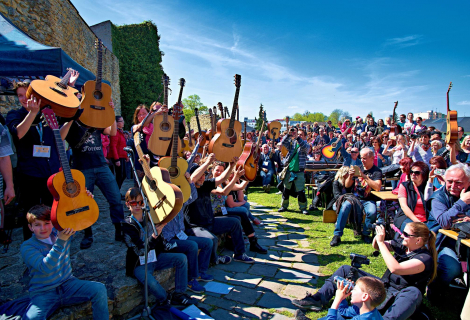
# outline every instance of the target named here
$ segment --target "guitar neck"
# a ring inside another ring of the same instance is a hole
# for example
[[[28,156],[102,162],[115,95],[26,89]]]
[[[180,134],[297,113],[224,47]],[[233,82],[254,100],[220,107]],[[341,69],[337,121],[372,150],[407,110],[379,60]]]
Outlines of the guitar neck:
[[[173,142],[172,151],[171,166],[173,167],[177,167],[177,155],[178,151],[179,125],[179,120],[175,119],[174,124]]]
[[[142,160],[141,163],[142,166],[145,174],[148,179],[153,180],[153,179],[148,162],[147,161],[144,157],[144,154],[141,149],[140,144],[141,139],[138,136],[133,138],[138,142],[136,144],[135,142],[135,147],[138,154],[140,160]],[[134,135],[140,135],[140,133],[138,132]]]
[[[188,130],[189,146],[193,147],[191,146],[193,146],[192,142],[191,131],[190,123],[188,122],[187,121]]]
[[[101,91],[102,77],[102,51],[100,47],[98,50],[98,56],[97,71],[97,75],[95,87],[95,90],[100,91]]]
[[[198,128],[199,135],[201,135],[201,128],[199,120],[198,114],[196,114],[196,120]]]
[[[265,123],[265,121],[263,121],[260,132],[260,135],[257,143],[258,149],[260,145],[262,138],[261,140],[263,132]]]
[[[229,128],[233,130],[235,119],[236,108],[238,104],[238,100],[239,96],[240,87],[237,87],[234,99],[233,107],[232,108],[232,112],[230,120]]]
[[[69,164],[66,153],[65,147],[62,139],[60,133],[60,129],[53,129],[54,136],[62,168],[65,177],[66,183],[70,183],[74,181]]]

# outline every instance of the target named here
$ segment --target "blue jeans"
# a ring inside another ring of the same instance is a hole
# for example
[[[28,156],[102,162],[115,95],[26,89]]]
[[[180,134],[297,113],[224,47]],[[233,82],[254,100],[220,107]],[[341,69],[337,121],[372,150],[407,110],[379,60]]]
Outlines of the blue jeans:
[[[181,240],[177,239],[169,241],[171,242],[176,242],[178,246],[171,251],[174,252],[179,253],[183,253],[186,255],[188,263],[188,272],[190,280],[195,279],[199,276],[199,273],[204,273],[208,270],[213,243],[211,239],[201,237],[189,236],[187,240]],[[201,250],[198,255],[198,249]]]
[[[218,245],[218,238],[212,233],[206,229],[201,227],[194,227],[192,228],[184,230],[187,235],[191,235],[200,238],[206,238],[211,240],[212,242],[211,262],[213,263],[217,263],[217,259],[218,257],[217,253]]]
[[[462,274],[462,268],[456,253],[453,249],[446,247],[439,252],[438,257],[437,277],[436,279],[437,283],[440,283],[448,287],[451,281]]]
[[[176,253],[160,253],[157,257],[157,262],[148,263],[147,271],[148,279],[148,292],[154,295],[159,303],[163,302],[167,298],[167,294],[165,290],[154,277],[153,274],[155,270],[161,270],[175,267],[176,270],[175,275],[175,292],[182,293],[186,291],[188,280],[187,273],[188,275],[188,266],[186,257],[184,254]],[[139,282],[145,285],[145,265],[139,265],[134,270],[134,274]]]
[[[92,302],[93,315],[93,319],[109,319],[107,291],[104,284],[92,281],[79,280],[73,277],[63,283],[59,287],[46,291],[30,293],[30,303],[23,318],[28,320],[37,319],[48,319],[56,309],[64,306],[68,306],[90,301]]]
[[[246,252],[242,233],[242,229],[240,219],[233,217],[215,217],[212,225],[207,228],[210,232],[216,235],[227,233],[231,236],[234,246],[234,255],[240,255]]]
[[[119,223],[123,222],[124,218],[124,213],[123,206],[121,202],[121,195],[116,180],[114,176],[111,172],[108,166],[103,166],[101,167],[81,170],[85,177],[86,181],[86,187],[89,191],[93,193],[95,184],[99,188],[107,200],[109,204],[112,223]]]
[[[376,219],[376,214],[377,210],[375,201],[370,201],[360,200],[364,208],[366,216],[363,227],[363,232],[362,230],[363,235],[369,235],[372,227],[372,223],[374,223]],[[352,205],[349,201],[345,201],[342,205],[339,212],[335,226],[334,235],[339,236],[343,236],[343,231],[345,227],[350,213],[352,209]],[[362,214],[358,214],[358,219],[359,219],[358,223],[362,223]]]
[[[272,180],[272,175],[273,177],[274,171],[272,169],[268,169],[268,172],[264,172],[263,170],[260,170],[260,175],[262,178],[262,185],[265,186],[270,185]]]

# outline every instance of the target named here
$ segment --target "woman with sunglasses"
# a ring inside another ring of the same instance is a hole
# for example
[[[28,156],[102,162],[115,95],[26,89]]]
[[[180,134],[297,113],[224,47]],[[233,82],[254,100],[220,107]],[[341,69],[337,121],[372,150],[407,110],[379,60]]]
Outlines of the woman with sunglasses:
[[[411,169],[408,177],[408,181],[403,182],[400,186],[398,192],[398,199],[400,207],[394,220],[394,225],[402,231],[403,231],[408,223],[413,222],[426,222],[428,219],[428,214],[425,209],[426,207],[425,189],[429,174],[429,169],[428,165],[421,161],[416,161],[411,165]]]
[[[409,319],[420,306],[427,284],[435,279],[437,270],[437,256],[435,244],[436,236],[424,223],[414,222],[407,225],[401,237],[397,240],[385,241],[385,231],[383,226],[376,226],[376,235],[372,244],[375,249],[379,250],[388,268],[380,280],[384,282],[387,293],[387,297],[384,303],[377,308],[383,315],[383,319]],[[315,294],[307,293],[305,298],[291,301],[294,305],[300,308],[318,311],[327,306],[337,290],[337,286],[334,278],[337,276],[346,278],[351,270],[351,265],[343,265],[335,272]],[[359,276],[366,276],[377,277],[359,269]]]

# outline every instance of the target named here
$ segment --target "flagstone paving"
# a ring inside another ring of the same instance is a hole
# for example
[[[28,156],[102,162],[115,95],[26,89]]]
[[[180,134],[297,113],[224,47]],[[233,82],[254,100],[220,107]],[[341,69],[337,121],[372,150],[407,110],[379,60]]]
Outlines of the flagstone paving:
[[[215,280],[233,286],[233,288],[228,294],[222,295],[208,292],[204,295],[192,296],[201,299],[199,305],[209,310],[214,319],[263,319],[280,320],[293,319],[296,308],[292,305],[291,300],[305,296],[306,292],[316,290],[317,279],[320,276],[318,258],[314,250],[310,249],[307,237],[302,233],[306,231],[297,224],[291,223],[280,214],[270,209],[252,203],[252,213],[263,221],[263,225],[255,227],[261,245],[268,249],[268,254],[257,254],[247,250],[247,254],[255,259],[255,263],[250,265],[234,261],[227,265],[218,265],[210,268],[208,272],[214,276]],[[224,249],[224,254],[233,255],[232,251]]]

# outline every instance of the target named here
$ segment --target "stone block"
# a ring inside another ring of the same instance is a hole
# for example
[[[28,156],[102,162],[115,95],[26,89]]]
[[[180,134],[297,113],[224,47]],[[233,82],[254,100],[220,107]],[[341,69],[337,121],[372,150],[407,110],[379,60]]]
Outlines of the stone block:
[[[225,298],[227,299],[236,301],[247,304],[252,304],[263,294],[260,291],[239,286],[233,288],[231,292],[224,297]]]
[[[261,276],[274,277],[275,273],[277,272],[278,266],[269,265],[263,264],[254,264],[248,271],[248,273]]]
[[[319,274],[319,270],[320,268],[318,265],[301,263],[293,263],[292,267],[295,269],[296,269],[311,273],[312,274]]]
[[[245,273],[236,273],[234,277],[230,279],[229,283],[240,286],[242,286],[250,288],[255,288],[259,283],[262,279],[262,277],[256,275]]]
[[[249,264],[242,263],[242,262],[233,261],[229,264],[220,264],[212,268],[214,269],[225,270],[225,271],[234,272],[245,272],[249,269],[251,265]]]
[[[218,309],[216,310],[211,312],[211,316],[216,320],[222,320],[241,319],[246,319],[246,318],[234,313],[229,312],[226,310],[222,309]]]
[[[203,301],[203,303],[219,308],[230,310],[238,305],[239,304],[235,301],[230,300],[222,298],[218,298],[209,296],[210,297],[206,297]]]
[[[316,290],[308,286],[299,285],[295,284],[288,284],[286,288],[284,289],[283,294],[285,296],[297,298],[301,298],[305,297],[307,292],[311,293]]]
[[[247,305],[241,305],[233,309],[233,311],[242,315],[250,319],[271,319],[273,315],[269,313],[268,310],[255,307]]]
[[[258,285],[257,289],[264,292],[269,292],[278,293],[282,292],[286,285],[282,283],[268,280],[264,280]]]
[[[285,261],[299,262],[310,263],[318,263],[318,259],[317,255],[313,253],[298,252],[292,251],[294,252],[283,252],[282,255],[282,260]]]
[[[291,312],[297,308],[291,303],[291,299],[290,299],[286,297],[279,296],[278,294],[268,292],[264,294],[262,298],[260,299],[256,305],[265,308],[270,309],[272,308],[278,310],[287,310]]]
[[[308,282],[311,278],[312,280],[312,275],[308,273],[300,272],[292,269],[288,269],[280,268],[275,277],[277,279],[282,279],[299,281]]]
[[[307,239],[307,236],[303,234],[293,233],[288,235],[290,241],[291,240],[302,240]]]
[[[225,270],[218,268],[213,267],[208,269],[207,274],[209,274],[213,276],[216,281],[227,282],[229,281],[229,277],[233,276],[236,273],[229,272]]]

